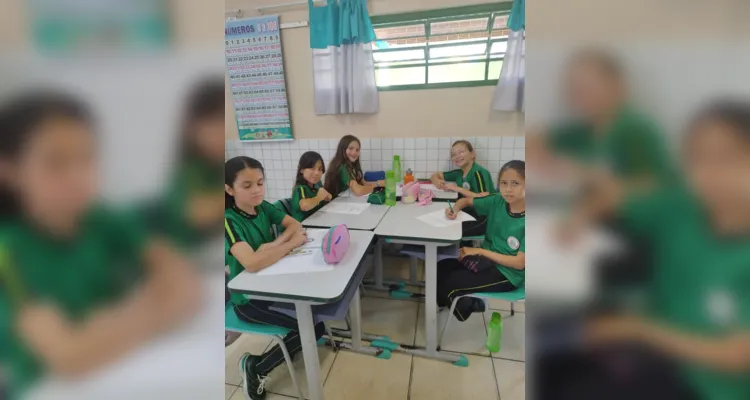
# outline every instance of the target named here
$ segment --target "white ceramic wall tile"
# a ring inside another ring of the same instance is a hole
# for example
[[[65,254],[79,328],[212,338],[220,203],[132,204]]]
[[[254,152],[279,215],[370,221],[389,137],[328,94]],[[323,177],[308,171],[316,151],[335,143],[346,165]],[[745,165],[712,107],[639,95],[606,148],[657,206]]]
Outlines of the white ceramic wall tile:
[[[400,155],[405,170],[410,168],[418,178],[429,177],[434,171],[447,171],[455,168],[450,159],[449,147],[455,140],[469,140],[474,146],[477,153],[477,162],[484,166],[495,178],[504,163],[514,159],[525,159],[525,141],[523,137],[445,137],[441,138],[360,138],[362,146],[361,159],[362,166],[365,171],[389,170],[393,155]],[[258,143],[234,141],[226,142],[225,153],[226,159],[238,156],[248,156],[259,160],[267,168],[267,199],[272,202],[288,196],[293,186],[298,160],[305,151],[317,151],[328,165],[335,152],[340,139],[303,139],[286,142],[270,142]]]

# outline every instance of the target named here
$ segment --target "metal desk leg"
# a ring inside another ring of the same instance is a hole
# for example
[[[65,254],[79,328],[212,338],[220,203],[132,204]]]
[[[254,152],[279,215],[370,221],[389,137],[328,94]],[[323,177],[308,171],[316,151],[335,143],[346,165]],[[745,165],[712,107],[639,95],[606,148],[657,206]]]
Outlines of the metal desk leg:
[[[351,322],[352,346],[353,350],[360,350],[361,348],[362,331],[361,328],[361,302],[358,288],[351,301],[349,308],[349,315]]]
[[[314,330],[314,325],[311,305],[304,303],[295,303],[303,354],[304,362],[308,384],[309,395],[311,400],[323,400],[323,390],[320,379],[320,366],[317,345]]]
[[[425,244],[425,283],[426,287],[425,308],[425,321],[426,343],[425,349],[428,356],[435,356],[437,352],[437,290],[436,286],[437,280],[437,246],[433,244]]]
[[[387,290],[383,285],[383,254],[382,256],[383,240],[380,238],[378,238],[375,247],[375,269],[374,273],[375,279],[375,290]]]

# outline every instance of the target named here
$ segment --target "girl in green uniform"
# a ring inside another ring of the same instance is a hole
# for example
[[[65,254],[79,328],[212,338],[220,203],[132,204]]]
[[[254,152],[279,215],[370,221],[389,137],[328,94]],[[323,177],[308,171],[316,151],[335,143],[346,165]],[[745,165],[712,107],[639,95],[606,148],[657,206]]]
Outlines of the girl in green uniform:
[[[22,396],[31,385],[49,373],[60,376],[83,376],[114,361],[138,347],[142,343],[191,316],[200,301],[200,283],[189,264],[165,243],[150,238],[134,217],[113,210],[97,202],[99,171],[93,122],[84,106],[68,96],[54,93],[34,93],[12,100],[0,110],[0,155],[6,175],[0,193],[4,198],[0,234],[0,369],[4,372],[10,399]]]
[[[332,197],[327,190],[322,187],[321,179],[325,171],[325,166],[321,155],[316,152],[310,151],[303,154],[300,159],[298,166],[298,171],[292,195],[292,217],[301,222],[319,210],[326,202],[331,201]]]
[[[566,79],[566,104],[570,112],[569,118],[557,124],[545,135],[528,135],[527,154],[535,166],[543,166],[545,172],[552,175],[563,173],[582,175],[594,168],[602,168],[610,171],[616,176],[637,185],[652,183],[668,177],[670,169],[669,157],[656,123],[633,106],[629,101],[623,69],[614,57],[601,50],[592,49],[582,51],[574,55],[568,67]]]
[[[359,158],[361,145],[359,139],[351,135],[346,135],[340,140],[334,157],[330,163],[328,171],[325,176],[325,188],[334,198],[349,188],[355,196],[363,196],[371,193],[378,188],[386,186],[383,180],[375,182],[369,182],[365,181]]]
[[[225,222],[226,258],[229,269],[229,280],[233,279],[243,271],[256,272],[272,265],[298,247],[307,243],[307,237],[300,223],[264,200],[265,192],[265,178],[263,166],[257,160],[247,157],[235,157],[225,162]],[[232,292],[230,300],[238,317],[247,322],[277,325],[291,330],[283,339],[291,357],[300,351],[301,345],[296,319],[271,310],[272,301],[250,300],[240,293]],[[243,390],[250,399],[256,400],[265,398],[266,376],[275,368],[284,362],[283,353],[278,344],[260,356],[245,353],[241,358],[239,367],[243,378]],[[273,225],[281,225],[286,229],[278,238],[274,238]],[[315,326],[315,334],[318,339],[324,334],[325,328],[322,322]]]
[[[451,148],[451,159],[458,168],[448,172],[437,172],[431,176],[432,182],[437,188],[457,192],[461,198],[475,198],[497,193],[490,173],[476,162],[476,154],[471,143],[465,140],[460,140],[455,142]],[[471,208],[463,210],[478,220],[463,223],[463,237],[484,235],[486,231],[486,217],[480,215]]]
[[[589,219],[607,216],[619,217],[628,229],[651,240],[654,249],[655,269],[648,292],[650,303],[647,315],[629,316],[611,316],[594,320],[589,326],[589,338],[597,343],[630,342],[645,346],[676,361],[679,365],[677,377],[661,372],[644,378],[650,388],[679,387],[683,398],[737,400],[750,399],[750,240],[750,104],[745,102],[721,101],[701,112],[689,129],[685,145],[685,185],[645,194],[624,190],[622,182],[612,179],[599,185],[599,195],[579,210],[566,226],[576,233]],[[649,390],[643,389],[629,398],[642,398]]]
[[[508,292],[524,286],[525,274],[525,166],[523,161],[514,160],[507,163],[501,169],[498,184],[501,193],[475,198],[467,197],[459,200],[454,207],[445,209],[448,218],[455,219],[460,211],[472,205],[478,214],[487,217],[487,228],[484,241],[481,248],[464,247],[460,249],[460,257],[456,259],[446,259],[438,263],[437,298],[439,307],[450,307],[454,298],[466,294],[482,292]],[[457,302],[454,314],[458,320],[464,321],[475,311],[484,311],[484,303],[480,300],[469,298],[463,298]]]
[[[168,237],[181,246],[194,247],[213,235],[219,235],[221,222],[223,218],[222,195],[217,189],[221,178],[225,152],[224,126],[225,122],[224,114],[225,92],[223,77],[202,81],[194,87],[185,107],[184,120],[181,130],[181,141],[175,174],[160,199],[146,206],[146,218],[152,229]]]

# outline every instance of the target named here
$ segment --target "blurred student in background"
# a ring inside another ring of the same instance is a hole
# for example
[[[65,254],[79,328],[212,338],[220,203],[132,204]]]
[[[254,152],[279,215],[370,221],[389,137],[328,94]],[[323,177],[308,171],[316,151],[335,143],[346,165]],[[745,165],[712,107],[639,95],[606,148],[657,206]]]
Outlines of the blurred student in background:
[[[582,185],[584,196],[594,188],[585,183],[600,173],[612,175],[628,189],[646,190],[671,183],[673,166],[660,130],[655,122],[638,109],[629,98],[626,76],[621,62],[604,50],[593,48],[574,53],[569,62],[565,77],[565,100],[570,118],[552,126],[545,135],[532,135],[528,138],[527,155],[530,165],[549,177],[569,179]],[[620,307],[615,294],[625,287],[631,289],[643,283],[651,272],[652,257],[647,240],[622,228],[618,220],[607,221],[607,228],[626,242],[623,254],[600,261],[608,266],[599,270],[598,284],[607,289],[600,291],[601,307]]]
[[[607,346],[626,344],[642,351],[629,355],[626,365],[607,365],[606,361],[571,364],[569,370],[587,364],[589,373],[562,377],[558,386],[547,383],[544,390],[556,395],[545,398],[710,399],[734,400],[750,399],[750,247],[750,101],[721,100],[701,111],[689,127],[683,149],[684,169],[684,184],[653,190],[633,190],[620,180],[602,177],[595,185],[597,190],[572,214],[565,233],[573,236],[592,221],[619,217],[625,230],[648,239],[652,245],[654,257],[654,272],[647,288],[647,313],[627,315],[614,314],[593,319],[587,326],[588,343]],[[575,387],[588,388],[590,397],[569,391]]]
[[[36,93],[13,99],[0,109],[0,159],[6,175],[0,187],[4,206],[0,231],[0,362],[10,399],[21,396],[31,385],[48,374],[63,376],[82,376],[123,356],[151,338],[183,321],[193,314],[201,298],[199,281],[186,261],[168,245],[151,238],[139,223],[140,219],[113,210],[97,201],[99,170],[95,127],[86,107],[74,99],[55,93]]]
[[[204,80],[195,85],[189,95],[185,109],[181,131],[181,141],[176,170],[171,182],[158,200],[148,205],[146,215],[151,228],[175,241],[180,246],[192,247],[213,236],[220,237],[223,218],[223,198],[220,185],[222,180],[225,149],[225,125],[224,116],[225,94],[224,81],[221,76]]]
[[[587,49],[574,54],[570,61],[565,77],[565,100],[570,118],[554,125],[543,135],[529,135],[527,147],[527,155],[535,166],[550,174],[560,173],[583,174],[587,171],[604,168],[626,182],[638,185],[652,183],[668,174],[670,169],[669,157],[661,137],[661,133],[655,122],[637,109],[628,97],[627,84],[623,68],[618,60],[603,50]]]

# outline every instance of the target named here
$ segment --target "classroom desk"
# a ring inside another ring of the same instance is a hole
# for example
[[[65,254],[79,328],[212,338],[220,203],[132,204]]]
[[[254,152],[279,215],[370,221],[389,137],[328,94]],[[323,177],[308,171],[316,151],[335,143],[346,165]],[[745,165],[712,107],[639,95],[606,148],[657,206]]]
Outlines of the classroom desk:
[[[343,260],[331,271],[297,274],[273,275],[258,275],[244,271],[228,283],[229,289],[245,294],[251,298],[279,302],[287,302],[295,304],[310,398],[314,400],[323,400],[323,392],[320,376],[320,367],[314,329],[312,305],[333,303],[339,300],[350,286],[360,284],[353,278],[366,251],[374,237],[374,232],[353,230],[350,233],[350,246]],[[350,316],[357,319],[351,322],[359,328],[359,296],[355,294],[352,302],[358,302],[349,308],[355,310]],[[357,327],[355,335],[360,333]]]
[[[49,379],[40,383],[28,393],[28,400],[69,400],[92,399],[124,400],[141,399],[210,399],[221,398],[224,388],[225,354],[220,345],[224,329],[224,277],[220,270],[205,273],[204,283],[205,289],[203,307],[195,317],[185,325],[148,343],[122,359],[84,379],[77,380]]]
[[[358,215],[334,213],[326,212],[327,205],[322,208],[306,219],[302,222],[303,226],[308,227],[329,228],[341,224],[345,224],[349,229],[373,231],[376,228],[389,209],[389,206],[371,204],[365,211]],[[345,203],[349,202],[366,203],[368,196],[345,196],[343,192],[340,196],[334,199],[332,203]]]
[[[401,350],[415,355],[433,358],[451,362],[457,362],[461,356],[437,351],[437,295],[436,291],[437,277],[437,257],[438,247],[450,246],[460,241],[462,234],[462,225],[458,223],[444,228],[435,227],[416,219],[422,215],[437,211],[443,211],[447,206],[443,203],[436,203],[426,206],[399,203],[390,209],[375,231],[376,235],[383,238],[389,238],[391,243],[411,244],[425,247],[425,286],[426,291],[425,302],[425,321],[426,345],[424,350]],[[378,255],[382,250],[382,240],[378,240],[376,252],[377,262],[382,263],[382,257]],[[382,285],[382,276],[376,276],[376,280],[380,279]],[[382,270],[382,265],[375,271]]]

